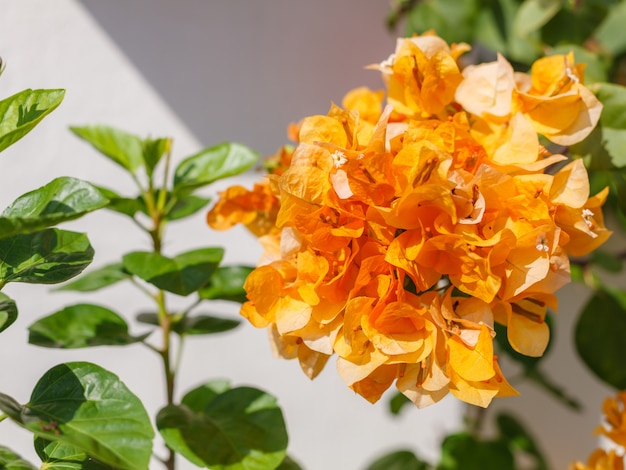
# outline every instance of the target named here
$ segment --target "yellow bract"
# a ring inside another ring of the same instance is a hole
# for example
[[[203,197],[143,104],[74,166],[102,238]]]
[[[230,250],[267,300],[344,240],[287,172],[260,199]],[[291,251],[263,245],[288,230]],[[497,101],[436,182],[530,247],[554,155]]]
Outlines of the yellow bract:
[[[548,308],[556,310],[555,291],[570,280],[568,255],[584,255],[604,242],[610,234],[604,227],[601,208],[607,191],[590,198],[587,172],[579,159],[562,166],[555,174],[544,171],[567,157],[550,154],[540,143],[540,136],[566,146],[586,137],[598,121],[601,105],[582,83],[582,67],[573,63],[573,55],[554,56],[537,61],[529,74],[516,73],[505,58],[461,70],[457,61],[467,45],[449,46],[439,37],[430,34],[398,41],[395,53],[374,68],[381,71],[388,90],[386,106],[383,92],[360,87],[346,94],[341,107],[333,104],[327,114],[308,117],[289,129],[298,146],[273,157],[270,178],[250,192],[238,187],[228,189],[208,216],[214,228],[226,228],[240,221],[260,236],[268,249],[262,263],[249,277],[245,286],[249,300],[241,311],[256,327],[268,327],[274,351],[282,357],[297,358],[305,374],[315,378],[332,355],[338,355],[337,370],[347,386],[373,403],[393,384],[419,408],[437,402],[449,393],[476,406],[487,406],[493,398],[517,394],[502,374],[494,350],[494,321],[506,325],[509,344],[522,355],[541,356],[548,344],[550,331],[545,319]]]

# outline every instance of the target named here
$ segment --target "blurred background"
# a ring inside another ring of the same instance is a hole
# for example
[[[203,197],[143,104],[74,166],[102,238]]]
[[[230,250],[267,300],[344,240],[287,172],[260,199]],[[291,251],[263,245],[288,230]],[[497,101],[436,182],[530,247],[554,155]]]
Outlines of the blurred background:
[[[378,73],[363,67],[384,60],[395,48],[395,36],[384,23],[390,5],[384,0],[320,0],[313,2],[286,0],[176,0],[2,0],[0,7],[0,54],[7,67],[0,80],[1,99],[25,88],[66,88],[65,102],[24,140],[4,152],[0,164],[0,204],[6,206],[21,194],[64,174],[130,192],[134,187],[124,173],[70,133],[69,125],[107,124],[142,136],[173,137],[175,161],[223,141],[238,141],[268,156],[287,141],[286,126],[308,115],[323,114],[349,90],[357,86],[384,87]],[[286,418],[290,439],[289,453],[306,469],[361,470],[375,457],[391,449],[409,448],[427,460],[437,458],[440,441],[448,432],[461,427],[462,405],[451,397],[425,410],[405,409],[399,417],[391,417],[386,397],[374,406],[354,394],[339,379],[332,364],[312,383],[302,374],[297,363],[272,358],[265,332],[246,324],[231,332],[213,337],[191,338],[187,344],[178,386],[180,393],[210,378],[227,377],[235,385],[252,384],[277,396]],[[46,286],[10,284],[4,291],[17,301],[21,316],[0,338],[0,390],[25,403],[37,379],[54,364],[76,360],[93,361],[118,374],[154,416],[165,399],[158,358],[141,346],[66,351],[41,349],[27,344],[27,327],[34,321],[72,302],[89,301],[108,306],[132,320],[144,304],[142,296],[120,284],[88,296],[57,292]],[[555,338],[545,369],[586,407],[578,414],[530,386],[520,386],[521,397],[496,401],[493,406],[517,413],[535,435],[554,468],[565,468],[570,461],[585,457],[597,444],[590,432],[600,420],[600,402],[610,391],[589,374],[574,353],[572,342],[573,316],[589,293],[579,283],[562,289]],[[255,238],[238,228],[223,234],[208,229],[203,212],[189,221],[167,227],[165,254],[203,246],[225,246],[227,263],[254,264],[262,252]],[[87,232],[96,252],[92,269],[114,261],[129,250],[147,249],[150,243],[121,216],[102,210],[63,227]],[[31,435],[8,422],[0,423],[0,442],[27,457],[33,456]],[[209,195],[234,182],[251,186],[261,175],[251,172],[211,188]],[[237,317],[237,305],[215,305],[214,312]],[[131,333],[142,333],[141,327],[135,323]]]

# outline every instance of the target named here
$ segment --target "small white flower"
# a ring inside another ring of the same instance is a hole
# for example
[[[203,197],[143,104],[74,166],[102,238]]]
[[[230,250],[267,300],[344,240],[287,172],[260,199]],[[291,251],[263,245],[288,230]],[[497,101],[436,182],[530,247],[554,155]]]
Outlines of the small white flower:
[[[536,249],[541,252],[546,252],[550,251],[550,249],[548,245],[548,240],[544,232],[543,234],[538,235],[536,242]]]
[[[338,150],[331,155],[333,159],[335,167],[338,168],[345,164],[348,160],[344,153]]]

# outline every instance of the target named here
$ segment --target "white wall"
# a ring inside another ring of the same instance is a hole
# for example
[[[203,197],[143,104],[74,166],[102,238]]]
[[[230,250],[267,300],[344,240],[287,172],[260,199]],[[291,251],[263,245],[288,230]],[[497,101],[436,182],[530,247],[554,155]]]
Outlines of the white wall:
[[[224,140],[240,141],[268,155],[284,143],[287,124],[309,114],[323,113],[349,89],[358,85],[382,86],[376,73],[362,67],[387,57],[396,40],[384,30],[383,19],[388,3],[377,0],[305,1],[105,0],[2,0],[0,7],[0,54],[8,65],[0,81],[0,98],[26,88],[67,88],[65,102],[30,135],[0,156],[0,205],[7,205],[18,195],[61,175],[70,175],[130,192],[133,186],[113,164],[99,157],[66,130],[72,124],[106,123],[143,135],[175,137],[174,153],[177,159]],[[303,376],[296,363],[272,359],[264,332],[246,325],[235,331],[215,338],[189,340],[181,372],[180,391],[209,378],[228,377],[236,384],[253,384],[276,394],[285,413],[290,433],[290,453],[308,469],[357,470],[387,448],[404,446],[416,449],[426,457],[435,457],[440,438],[460,423],[460,404],[452,399],[425,410],[410,410],[398,419],[389,419],[383,403],[373,406],[353,394],[339,380],[332,365],[313,383]],[[91,360],[117,373],[145,402],[152,416],[163,402],[159,365],[154,355],[140,346],[72,351],[45,350],[26,345],[28,324],[72,302],[97,301],[123,314],[129,320],[146,305],[142,296],[126,286],[116,286],[94,296],[53,293],[45,286],[8,285],[4,291],[18,301],[19,321],[0,336],[0,391],[26,402],[35,381],[51,366],[67,360]],[[530,387],[523,387],[523,397],[498,402],[498,408],[514,408],[540,438],[556,469],[576,458],[585,458],[594,443],[590,432],[596,424],[600,402],[606,390],[597,384],[574,357],[570,341],[573,317],[586,293],[576,286],[565,289],[558,321],[556,346],[548,361],[555,379],[588,405],[585,414],[574,414]],[[253,263],[261,252],[255,240],[240,229],[221,234],[208,231],[201,214],[192,221],[170,226],[165,252],[171,254],[202,245],[225,245],[229,262]],[[64,227],[87,231],[96,250],[95,267],[111,262],[127,251],[148,248],[148,243],[127,220],[103,210]],[[0,442],[32,458],[30,435],[6,422],[0,423]],[[223,314],[238,315],[234,306],[221,306]],[[254,174],[237,179],[251,184]],[[135,324],[131,332],[143,331]]]

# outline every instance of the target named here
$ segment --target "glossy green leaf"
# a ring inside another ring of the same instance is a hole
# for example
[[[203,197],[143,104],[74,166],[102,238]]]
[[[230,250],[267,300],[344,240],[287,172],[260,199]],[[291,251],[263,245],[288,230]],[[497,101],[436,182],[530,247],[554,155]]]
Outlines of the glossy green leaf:
[[[0,332],[5,330],[14,323],[17,318],[18,314],[18,310],[15,301],[10,298],[3,293],[0,293]]]
[[[171,221],[178,220],[193,215],[207,206],[211,199],[189,194],[176,199],[176,202],[166,214],[166,218]]]
[[[0,101],[0,152],[8,147],[20,139],[33,129],[42,119],[59,106],[63,99],[65,91],[61,89],[43,90],[35,90],[27,89]]]
[[[208,315],[195,315],[193,316],[182,316],[174,321],[172,325],[172,331],[180,335],[199,335],[214,334],[228,331],[233,329],[240,325],[241,321],[237,319],[222,318]],[[158,314],[154,313],[142,313],[136,316],[137,321],[146,324],[154,326],[159,326]]]
[[[231,388],[229,380],[220,379],[216,379],[204,383],[186,393],[182,399],[181,404],[186,406],[191,410],[195,412],[202,413],[206,406],[215,398],[220,394],[225,392]]]
[[[524,37],[544,26],[560,9],[562,4],[562,0],[525,0],[521,4],[514,21],[513,28],[513,33],[520,37]]]
[[[248,266],[221,266],[215,272],[211,278],[209,284],[205,287],[198,291],[200,298],[210,300],[215,299],[233,301],[242,303],[247,300],[246,293],[243,287],[245,281],[248,276],[255,268]]]
[[[85,234],[55,229],[46,229],[35,233],[20,235],[0,240],[0,286],[10,282],[17,282],[50,284],[65,281],[79,274],[92,260],[94,252]]]
[[[597,290],[584,307],[578,319],[575,329],[575,342],[577,351],[582,360],[597,377],[604,382],[620,390],[626,389],[626,344],[623,333],[626,329],[626,290],[609,289]]]
[[[176,168],[174,178],[174,193],[181,193],[188,192],[221,179],[239,174],[251,168],[258,159],[258,154],[245,146],[235,143],[223,143],[204,150],[182,161]]]
[[[169,405],[159,412],[157,418],[157,426],[165,441],[170,447],[196,465],[214,470],[232,470],[275,469],[285,458],[288,439],[281,410],[277,405],[274,397],[257,389],[246,387],[241,387],[228,390],[218,395],[207,404],[202,412],[197,412],[184,405]]]
[[[436,470],[495,470],[514,469],[514,458],[512,452],[505,443],[498,441],[480,441],[471,434],[463,433],[458,433],[446,437],[442,445],[442,454],[440,464]]]
[[[615,56],[620,54],[626,51],[626,37],[623,30],[626,23],[626,1],[621,1],[610,10],[610,14],[606,15],[605,19],[596,30],[594,36],[608,52]]]
[[[378,458],[367,467],[366,470],[427,470],[431,468],[426,462],[422,461],[412,452],[408,450],[398,450],[385,455]]]
[[[80,217],[87,213],[101,208],[107,205],[109,201],[94,187],[86,182],[75,178],[65,177],[55,179],[42,187],[24,194],[15,200],[10,206],[5,209],[0,217],[0,239],[22,233],[28,233]]]
[[[115,470],[115,467],[103,464],[88,456],[83,450],[67,444],[61,441],[52,441],[38,437],[34,439],[35,449],[43,464],[42,469],[49,470]]]
[[[133,174],[139,167],[143,165],[143,142],[141,138],[121,130],[106,126],[87,126],[83,127],[70,127],[71,131],[76,135],[90,144],[101,153]]]
[[[0,394],[0,408],[11,418],[38,436],[51,441],[59,441],[82,450],[93,458],[118,469],[129,470],[148,469],[154,434],[150,419],[141,402],[114,374],[94,364],[83,362],[75,362],[58,365],[49,370],[35,386],[28,404],[21,406],[5,395]]]
[[[7,447],[0,445],[0,470],[37,470],[37,467],[36,467],[25,460],[19,455]]]
[[[206,315],[196,315],[194,316],[186,316],[180,321],[173,325],[173,331],[180,335],[199,335],[214,334],[229,331],[240,325],[240,320],[224,318]]]
[[[79,277],[78,279],[57,288],[57,290],[62,290],[86,292],[96,291],[122,281],[131,279],[130,274],[126,271],[121,263],[113,263],[91,271]]]
[[[221,261],[224,252],[223,248],[204,248],[186,252],[171,258],[152,252],[134,252],[123,256],[123,265],[127,271],[161,289],[183,296],[189,295],[207,284]]]
[[[127,345],[143,340],[145,336],[135,337],[128,334],[128,326],[125,320],[116,313],[107,308],[91,304],[77,304],[63,309],[39,320],[29,326],[29,343],[37,346],[55,348],[80,348],[105,345],[111,346],[116,345]]]
[[[142,143],[143,148],[142,155],[147,174],[151,176],[154,169],[164,155],[170,152],[172,144],[172,140],[169,138],[158,138],[156,139],[145,139]]]
[[[110,189],[99,186],[97,187],[101,194],[109,200],[109,204],[105,208],[131,217],[133,217],[138,212],[146,212],[144,200],[141,197],[131,198],[124,197]]]
[[[499,413],[496,418],[497,427],[503,439],[509,443],[509,447],[513,449],[518,449],[528,455],[534,462],[533,470],[548,470],[548,463],[537,445],[535,441],[519,420],[512,415],[507,413]]]

